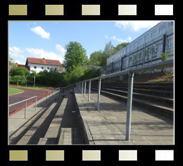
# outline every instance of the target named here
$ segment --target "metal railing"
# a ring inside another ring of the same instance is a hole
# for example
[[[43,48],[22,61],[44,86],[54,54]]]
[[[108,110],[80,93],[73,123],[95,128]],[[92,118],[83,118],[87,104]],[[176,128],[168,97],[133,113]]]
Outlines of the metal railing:
[[[76,87],[83,95],[83,97],[86,97],[86,84],[87,80],[89,82],[88,97],[88,101],[90,101],[91,85],[91,81],[98,80],[98,89],[97,106],[97,110],[101,109],[100,108],[100,99],[101,83],[101,79],[106,78],[108,78],[123,75],[128,74],[128,90],[127,107],[127,113],[126,130],[126,140],[128,140],[130,139],[131,123],[132,101],[133,91],[133,87],[134,73],[136,72],[148,70],[155,69],[159,69],[171,67],[173,66],[173,60],[170,60],[162,62],[143,66],[139,66],[130,68],[124,71],[120,71],[115,73],[101,76],[90,79],[84,80],[76,83]],[[84,83],[84,87],[83,85]]]
[[[34,97],[31,97],[27,99],[14,103],[9,105],[9,107],[19,104],[23,102],[25,102],[24,116],[25,120],[27,117],[27,101],[32,99],[35,98],[36,98],[35,101],[35,110],[36,112],[37,102],[37,96],[32,96]]]
[[[25,102],[24,117],[26,120],[27,116],[27,101],[32,99],[36,98],[35,101],[35,112],[37,108],[37,96],[33,96],[33,97],[28,98],[18,102],[10,104],[9,107],[19,104],[23,102]],[[48,90],[46,96],[46,102],[47,102],[49,98],[53,98],[54,92],[59,91],[60,91],[60,88],[56,88],[53,90]]]

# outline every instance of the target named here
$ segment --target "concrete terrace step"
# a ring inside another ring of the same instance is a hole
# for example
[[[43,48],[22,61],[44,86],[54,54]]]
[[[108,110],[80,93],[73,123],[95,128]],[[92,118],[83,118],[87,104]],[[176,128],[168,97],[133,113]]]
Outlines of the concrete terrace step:
[[[134,87],[133,89],[133,93],[134,92],[145,94],[151,94],[159,96],[170,97],[168,98],[173,98],[173,91],[161,90],[158,89],[154,90],[155,89],[151,90],[152,89],[137,88]],[[109,85],[111,86],[106,86],[102,85],[101,88],[112,88],[114,89],[127,91],[128,89],[128,87],[123,87],[115,86],[115,85],[113,86]],[[92,85],[92,87],[97,88],[98,88],[98,86]]]
[[[34,123],[31,127],[23,136],[18,142],[17,145],[36,144],[37,144],[39,140],[39,138],[44,137],[45,134],[48,128],[50,123],[54,116],[59,106],[62,99],[59,94],[58,98],[53,101],[53,102],[40,118]]]
[[[144,94],[133,92],[133,98],[142,99],[144,100],[155,101],[162,105],[164,105],[168,107],[173,107],[173,99],[164,97],[156,96],[154,95]],[[128,91],[118,90],[119,89],[107,88],[103,87],[100,89],[105,90],[109,92],[118,94],[126,96],[128,95]]]
[[[165,106],[158,105],[157,102],[156,102],[141,100],[133,98],[133,103],[139,106],[147,108],[149,110],[157,113],[167,117],[173,119],[173,109]],[[101,90],[101,94],[103,94],[113,98],[115,98],[125,101],[127,101],[127,96],[125,96],[114,93],[109,92],[105,90]],[[95,88],[94,90],[96,90]]]
[[[51,122],[47,131],[44,137],[45,138],[40,138],[38,145],[39,143],[39,145],[50,144],[57,144],[58,142],[58,138],[60,134],[60,127],[63,116],[64,110],[66,105],[67,99],[65,98],[64,97],[54,117]],[[67,93],[63,94],[66,95],[66,94]]]
[[[173,83],[134,83],[133,87],[136,88],[151,89],[156,89],[160,90],[173,91]],[[102,83],[102,86],[106,86],[119,87],[128,87],[128,84],[126,83],[122,83],[118,82],[120,83]],[[97,83],[93,83],[92,85],[97,85]]]
[[[72,145],[72,128],[61,128],[60,131],[61,134],[60,135],[58,144],[61,145]]]

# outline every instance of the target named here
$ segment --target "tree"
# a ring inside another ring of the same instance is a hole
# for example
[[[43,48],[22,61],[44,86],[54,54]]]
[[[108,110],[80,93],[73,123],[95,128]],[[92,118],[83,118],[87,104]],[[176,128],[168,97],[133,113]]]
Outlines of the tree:
[[[164,61],[168,60],[169,55],[169,51],[168,53],[167,48],[165,48],[165,52],[162,52],[162,54],[159,54],[159,58],[160,57],[162,61]],[[166,68],[163,68],[162,71],[164,74],[167,74]]]
[[[29,75],[29,72],[27,68],[23,67],[14,67],[16,68],[12,68],[11,71],[11,72],[13,76],[16,75],[24,76]]]
[[[111,41],[107,43],[104,49],[103,54],[102,61],[101,62],[101,66],[104,66],[102,67],[106,66],[107,60],[110,56],[114,54],[114,47],[111,42]]]
[[[81,65],[81,66],[85,64],[88,60],[87,56],[86,55],[86,51],[82,46],[80,43],[76,42],[71,42],[67,45],[66,46],[66,51],[67,49],[65,56],[64,66],[66,70],[66,71],[70,73],[74,68],[75,67],[79,65]]]
[[[168,60],[169,54],[167,50],[167,48],[165,48],[165,53],[164,51],[161,55],[160,53],[159,56],[162,60],[163,61],[164,61]]]
[[[16,66],[15,62],[10,56],[9,58],[9,70],[10,70]]]
[[[122,44],[118,44],[114,49],[114,55],[116,53],[129,44],[130,43],[120,43]]]
[[[102,62],[103,55],[102,51],[96,51],[90,55],[90,59],[91,65],[97,66],[101,66],[101,62]]]

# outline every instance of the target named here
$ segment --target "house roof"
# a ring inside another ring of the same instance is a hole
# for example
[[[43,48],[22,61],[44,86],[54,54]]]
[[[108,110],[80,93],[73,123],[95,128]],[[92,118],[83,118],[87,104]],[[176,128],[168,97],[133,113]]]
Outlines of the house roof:
[[[30,69],[30,67],[25,65],[16,63],[16,66],[19,67],[24,67],[28,69],[29,71]]]
[[[28,57],[26,63],[27,66],[29,62],[30,63],[35,64],[46,65],[57,66],[61,66],[61,64],[59,60],[54,60],[42,58],[34,58]]]

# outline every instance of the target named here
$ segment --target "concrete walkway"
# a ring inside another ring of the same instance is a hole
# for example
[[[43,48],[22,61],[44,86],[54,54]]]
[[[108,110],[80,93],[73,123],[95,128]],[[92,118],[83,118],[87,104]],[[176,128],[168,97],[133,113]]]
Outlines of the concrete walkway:
[[[131,134],[130,141],[125,141],[126,127],[126,103],[117,101],[101,95],[100,100],[100,108],[99,112],[96,108],[97,94],[92,92],[91,96],[91,100],[92,101],[88,102],[88,93],[85,98],[76,88],[74,89],[76,98],[83,121],[87,135],[89,139],[89,144],[102,145],[174,145],[173,124],[172,120],[157,114],[141,108],[133,106],[132,110],[131,129]]]
[[[46,97],[41,99],[37,101],[37,106],[35,111],[35,103],[27,107],[26,112],[26,119],[25,116],[25,109],[23,109],[10,116],[9,115],[8,124],[8,131],[9,137],[8,135],[9,140],[8,142],[17,137],[23,130],[27,128],[27,127],[34,119],[35,118],[44,111],[47,106],[54,101],[54,99],[59,95],[59,91],[58,93],[55,93],[50,97],[46,99]]]

